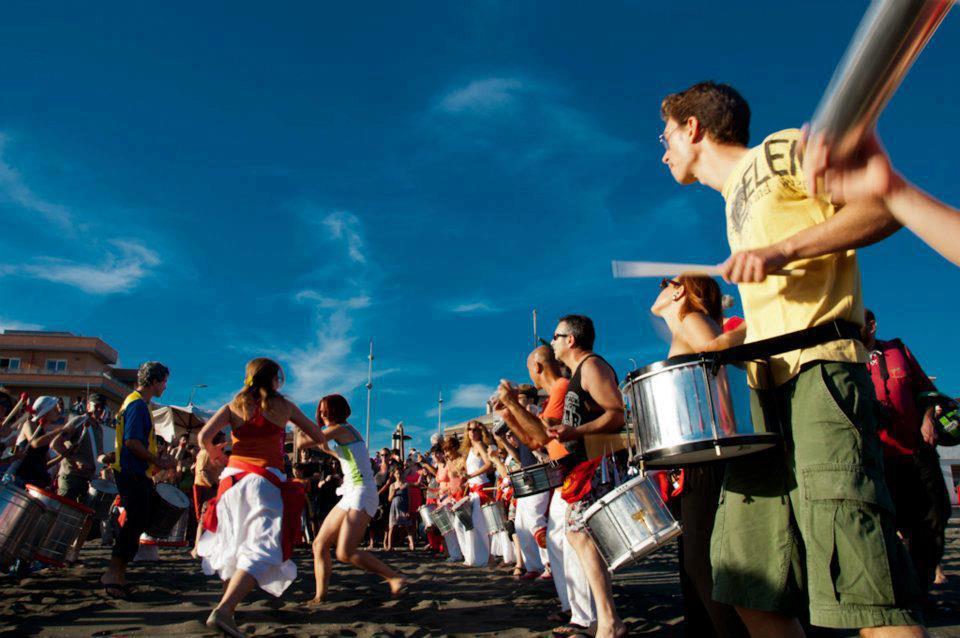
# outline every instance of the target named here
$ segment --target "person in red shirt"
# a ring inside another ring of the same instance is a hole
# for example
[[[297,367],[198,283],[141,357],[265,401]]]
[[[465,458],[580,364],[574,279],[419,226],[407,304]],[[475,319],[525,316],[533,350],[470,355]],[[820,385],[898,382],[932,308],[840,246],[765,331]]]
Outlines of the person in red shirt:
[[[934,406],[921,404],[917,399],[922,393],[935,392],[936,388],[908,348],[898,339],[883,341],[876,338],[877,324],[875,314],[867,309],[862,336],[870,355],[867,366],[874,384],[880,417],[879,437],[883,447],[885,477],[896,508],[896,526],[906,540],[915,569],[925,591],[933,584],[936,567],[943,556],[946,525],[950,515],[950,501],[940,468],[939,457],[935,449]]]

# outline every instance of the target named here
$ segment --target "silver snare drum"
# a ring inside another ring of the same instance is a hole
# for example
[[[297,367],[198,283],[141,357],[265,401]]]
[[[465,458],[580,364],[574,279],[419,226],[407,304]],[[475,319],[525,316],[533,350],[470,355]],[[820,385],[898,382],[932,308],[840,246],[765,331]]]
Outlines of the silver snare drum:
[[[661,547],[681,533],[680,526],[672,516],[661,498],[653,481],[647,476],[639,476],[631,479],[607,494],[583,512],[583,521],[611,572],[622,566],[634,563]]]
[[[745,371],[734,365],[715,365],[713,355],[706,354],[680,356],[652,364],[628,374],[622,389],[625,401],[629,406],[641,456],[648,467],[667,467],[729,458],[764,450],[777,444],[781,439],[775,419],[766,414],[757,414],[751,421],[751,400]],[[757,408],[763,407],[757,400]]]
[[[454,516],[460,523],[464,530],[471,531],[475,528],[472,517],[472,501],[470,496],[467,496],[451,506],[451,510]]]
[[[481,507],[481,511],[487,526],[488,534],[492,535],[499,532],[506,531],[506,518],[502,503],[498,501],[494,501]]]
[[[41,535],[38,539],[34,558],[46,564],[61,567],[71,560],[75,560],[76,554],[86,537],[93,510],[85,506],[46,490],[28,484],[26,488],[31,497],[41,503],[49,513],[53,513],[49,527],[40,531]]]
[[[423,504],[419,509],[419,515],[423,524],[425,529],[432,527],[436,527],[436,525],[431,514],[436,510],[436,506],[432,504]]]
[[[530,466],[507,474],[514,488],[514,497],[519,498],[545,492],[562,486],[565,475],[565,468],[554,460],[544,463]]]
[[[431,514],[432,519],[436,525],[439,531],[443,535],[448,534],[453,532],[453,517],[448,506],[438,506]]]
[[[94,510],[94,518],[98,520],[107,520],[114,502],[118,494],[118,490],[114,482],[102,479],[92,479],[90,483],[88,490],[83,500],[83,504]]]

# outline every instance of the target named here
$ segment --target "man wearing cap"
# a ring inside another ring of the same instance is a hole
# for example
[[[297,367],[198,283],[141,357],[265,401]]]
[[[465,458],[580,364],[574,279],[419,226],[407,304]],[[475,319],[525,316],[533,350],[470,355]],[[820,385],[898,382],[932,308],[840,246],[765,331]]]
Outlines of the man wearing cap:
[[[17,445],[25,447],[24,455],[15,471],[16,481],[21,487],[28,483],[42,489],[48,488],[52,482],[50,474],[46,467],[49,456],[49,451],[52,444],[58,444],[64,429],[53,429],[61,414],[57,399],[51,396],[41,396],[35,400],[32,407],[34,415],[29,426],[24,428],[21,434],[21,440]]]
[[[72,417],[64,428],[64,437],[51,447],[63,458],[60,464],[58,483],[58,495],[78,501],[87,490],[92,479],[96,477],[97,469],[96,460],[103,448],[103,438],[102,421],[105,409],[105,401],[100,394],[92,394],[87,401],[85,414]]]
[[[116,598],[126,598],[129,594],[125,577],[126,564],[138,553],[140,536],[148,526],[154,495],[154,486],[149,474],[174,467],[176,463],[173,459],[159,456],[149,405],[153,398],[161,397],[166,388],[170,370],[161,363],[150,361],[141,365],[138,371],[136,390],[127,396],[119,412],[116,431],[116,459],[113,466],[122,506],[126,509],[126,520],[115,542],[109,566],[100,580],[107,595]]]

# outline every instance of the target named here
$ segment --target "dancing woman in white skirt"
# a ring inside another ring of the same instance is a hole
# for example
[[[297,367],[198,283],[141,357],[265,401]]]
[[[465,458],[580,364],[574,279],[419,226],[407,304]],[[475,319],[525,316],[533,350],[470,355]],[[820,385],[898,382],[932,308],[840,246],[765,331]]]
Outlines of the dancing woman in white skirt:
[[[275,596],[280,596],[296,577],[296,565],[284,555],[284,517],[283,482],[285,426],[290,421],[318,443],[325,441],[320,428],[278,392],[283,380],[282,370],[275,361],[258,357],[247,364],[245,386],[230,403],[220,408],[198,434],[199,442],[213,460],[226,464],[214,507],[215,523],[204,531],[197,545],[197,553],[203,560],[203,571],[208,574],[217,573],[226,585],[221,601],[208,618],[206,626],[234,637],[244,636],[234,622],[235,607],[257,585]],[[231,425],[233,444],[229,461],[214,443],[215,435]]]
[[[309,603],[322,604],[326,598],[332,564],[330,548],[334,545],[337,559],[381,576],[387,582],[394,597],[402,595],[407,588],[407,580],[367,551],[358,550],[359,544],[379,505],[378,492],[367,448],[360,434],[347,420],[351,413],[348,402],[340,395],[328,395],[320,401],[317,412],[318,420],[324,423],[323,433],[327,441],[334,441],[338,447],[334,453],[324,441],[320,449],[340,460],[343,476],[342,497],[325,519],[313,544],[316,595]]]

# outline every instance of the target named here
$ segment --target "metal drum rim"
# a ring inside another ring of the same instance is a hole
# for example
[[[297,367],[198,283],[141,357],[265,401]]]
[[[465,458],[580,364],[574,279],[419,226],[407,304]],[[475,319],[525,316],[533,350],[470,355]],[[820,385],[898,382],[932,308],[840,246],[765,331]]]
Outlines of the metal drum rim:
[[[36,498],[43,497],[48,498],[78,511],[83,514],[90,515],[94,513],[94,510],[84,505],[43,489],[31,484],[26,484],[26,490],[29,494],[32,490],[38,493]]]
[[[655,533],[648,537],[648,540],[653,542],[653,549],[643,554],[635,553],[631,547],[627,554],[608,566],[608,571],[613,572],[623,566],[636,563],[666,546],[666,544],[682,534],[682,527],[677,520],[673,524],[666,528],[665,532]]]
[[[769,449],[774,447],[782,441],[782,434],[775,432],[764,432],[747,435],[733,435],[724,438],[694,441],[675,446],[656,448],[650,451],[644,451],[641,457],[644,463],[648,464],[663,461],[670,461],[659,467],[680,467],[691,464],[678,461],[677,457],[682,455],[682,451],[699,451],[711,449],[718,444],[722,447],[738,447],[742,445],[751,445],[764,444],[764,447],[730,457],[744,456]],[[738,445],[724,445],[724,441],[735,442]],[[693,464],[699,464],[713,461],[698,461]],[[715,460],[723,460],[722,456]]]
[[[716,359],[716,355],[712,353],[705,353],[701,354],[678,355],[667,359],[654,362],[630,372],[626,374],[625,385],[645,378],[651,374],[666,371],[678,367],[682,367],[691,364],[698,364],[704,361],[712,361]]]

